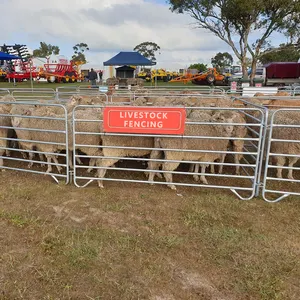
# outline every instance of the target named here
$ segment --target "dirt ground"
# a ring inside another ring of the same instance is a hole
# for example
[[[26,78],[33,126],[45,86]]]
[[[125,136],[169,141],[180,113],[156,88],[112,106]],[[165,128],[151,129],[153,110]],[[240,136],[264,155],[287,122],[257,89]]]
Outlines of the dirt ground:
[[[300,227],[299,222],[300,204],[297,197],[291,197],[277,204],[269,204],[260,199],[240,201],[229,191],[180,187],[176,193],[165,186],[151,186],[134,183],[105,182],[105,189],[98,189],[95,183],[83,189],[77,188],[73,185],[55,184],[50,177],[6,170],[0,173],[0,299],[149,299],[158,300],[191,299],[231,300],[240,299],[299,299],[300,289]]]

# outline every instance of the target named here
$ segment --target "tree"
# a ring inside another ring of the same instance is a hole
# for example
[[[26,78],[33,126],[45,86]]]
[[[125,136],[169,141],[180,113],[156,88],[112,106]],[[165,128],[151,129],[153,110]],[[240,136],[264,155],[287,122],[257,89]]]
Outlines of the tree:
[[[240,61],[242,66],[243,76],[247,78],[246,58],[249,51],[251,58],[251,73],[250,78],[252,83],[256,70],[256,65],[261,54],[267,45],[268,39],[273,32],[282,30],[284,28],[284,21],[299,10],[299,1],[290,0],[212,0],[168,0],[171,10],[178,13],[186,13],[196,20],[197,27],[205,29],[210,31],[231,47],[234,53]],[[259,37],[252,45],[249,41],[257,36]]]
[[[156,61],[155,53],[161,50],[160,46],[153,42],[144,42],[136,46],[135,47],[133,50],[139,52],[139,53],[153,62],[157,62]],[[160,55],[160,52],[159,53]]]
[[[262,53],[259,59],[259,60],[262,64],[266,64],[272,62],[296,62],[299,60],[300,56],[300,49],[291,44],[281,44],[279,47],[275,48],[268,49]]]
[[[85,64],[87,62],[86,59],[84,52],[90,50],[87,44],[85,43],[78,43],[73,47],[74,53],[74,55],[72,57],[72,61],[76,62],[77,61],[83,62]]]
[[[198,63],[194,64],[191,64],[189,67],[189,69],[196,69],[200,72],[204,72],[207,71],[207,65],[202,63]]]
[[[212,59],[211,57],[211,62],[213,66],[214,67],[219,71],[221,71],[224,67],[229,66],[231,66],[233,63],[233,59],[232,55],[227,52],[223,52],[225,53],[218,52]]]
[[[281,30],[289,40],[287,44],[292,44],[297,45],[297,43],[299,48],[300,40],[300,2],[299,5],[297,9],[292,15],[287,18],[286,19],[283,24]]]
[[[57,46],[53,46],[55,45],[48,44],[44,42],[40,42],[40,47],[37,49],[33,50],[33,56],[36,57],[47,57],[53,54],[56,55],[58,55],[60,51],[60,48]]]

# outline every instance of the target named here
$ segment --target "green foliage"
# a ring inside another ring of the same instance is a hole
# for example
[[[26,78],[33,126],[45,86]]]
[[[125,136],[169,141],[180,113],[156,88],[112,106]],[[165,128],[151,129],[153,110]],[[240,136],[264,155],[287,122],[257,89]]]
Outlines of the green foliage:
[[[48,44],[44,42],[40,42],[40,47],[37,49],[33,50],[33,56],[36,57],[46,57],[52,55],[52,54],[57,55],[59,54],[60,50],[61,49],[57,46],[53,46],[55,45]]]
[[[227,66],[231,66],[233,63],[233,59],[232,55],[227,52],[221,53],[222,52],[218,52],[212,59],[211,57],[211,62],[213,66],[214,67],[218,69],[216,70],[220,70],[219,71],[223,69],[223,68]]]
[[[194,64],[191,64],[189,67],[189,69],[196,69],[200,72],[204,72],[207,71],[207,65],[202,63],[198,63]]]
[[[271,49],[264,51],[258,60],[263,64],[266,64],[272,62],[296,62],[299,60],[300,56],[300,50],[293,45],[289,44],[281,44],[279,48]]]
[[[72,59],[75,63],[75,61],[80,61],[84,63],[88,62],[86,60],[86,58],[84,52],[90,50],[87,44],[82,42],[77,44],[73,47],[74,53],[73,57],[72,55]]]
[[[300,40],[300,3],[298,0],[294,11],[294,12],[284,20],[281,30],[289,40],[290,45],[291,44],[296,44],[299,48]]]
[[[197,28],[203,28],[210,31],[230,46],[240,61],[242,66],[244,76],[247,76],[246,59],[248,53],[250,53],[252,61],[252,70],[251,79],[253,79],[255,74],[257,61],[261,53],[267,45],[268,39],[273,32],[283,30],[287,28],[287,22],[288,18],[293,18],[299,11],[299,1],[290,0],[212,0],[168,0],[171,10],[178,13],[186,13],[196,20]],[[260,37],[252,44],[250,44],[251,35]]]
[[[156,58],[155,56],[156,52],[159,52],[161,48],[160,47],[160,46],[153,42],[144,42],[136,46],[135,47],[133,50],[139,52],[139,53],[153,62],[156,62]]]

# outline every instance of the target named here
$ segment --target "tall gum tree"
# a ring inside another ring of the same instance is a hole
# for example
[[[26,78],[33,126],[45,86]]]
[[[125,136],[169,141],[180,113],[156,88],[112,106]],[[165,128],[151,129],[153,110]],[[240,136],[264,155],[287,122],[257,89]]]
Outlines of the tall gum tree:
[[[250,75],[250,79],[252,84],[256,69],[256,65],[262,52],[267,44],[271,34],[284,28],[285,20],[299,10],[299,0],[168,0],[172,12],[189,14],[196,22],[196,26],[210,31],[223,41],[229,45],[241,63],[244,78],[248,78],[247,69],[247,53],[251,58],[251,65],[252,71]],[[256,40],[252,44],[251,40]]]

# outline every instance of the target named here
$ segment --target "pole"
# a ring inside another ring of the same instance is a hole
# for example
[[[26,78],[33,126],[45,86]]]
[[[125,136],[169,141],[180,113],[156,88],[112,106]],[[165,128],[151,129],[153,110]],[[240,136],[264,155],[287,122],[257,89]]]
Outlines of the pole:
[[[32,70],[32,59],[31,58],[29,59],[30,65],[30,74],[31,88],[31,89],[33,93],[33,85]]]

